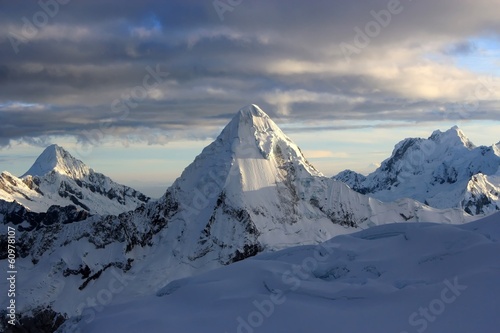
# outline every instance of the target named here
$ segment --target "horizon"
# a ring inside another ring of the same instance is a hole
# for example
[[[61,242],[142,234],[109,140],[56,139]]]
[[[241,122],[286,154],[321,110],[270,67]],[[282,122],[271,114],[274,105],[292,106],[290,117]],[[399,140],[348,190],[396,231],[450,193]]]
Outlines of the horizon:
[[[117,182],[134,188],[155,199],[161,197],[167,189],[181,174],[186,167],[193,162],[195,157],[201,153],[202,149],[213,141],[215,137],[209,140],[187,141],[191,146],[189,150],[182,148],[174,148],[167,146],[160,146],[155,150],[169,152],[182,150],[182,159],[166,158],[153,161],[145,159],[156,165],[150,165],[146,167],[142,164],[143,159],[131,157],[128,162],[138,164],[125,169],[129,172],[123,172],[123,160],[112,158],[113,154],[127,156],[132,151],[137,152],[145,148],[110,145],[91,146],[84,149],[74,143],[70,143],[66,145],[56,142],[50,144],[45,147],[32,146],[24,145],[25,153],[22,158],[16,159],[11,162],[14,168],[10,170],[4,170],[16,176],[23,175],[48,146],[55,144],[66,150],[74,157],[80,160],[90,168],[109,177]],[[353,163],[354,167],[349,167],[353,160],[352,158],[347,158],[347,153],[343,151],[302,149],[300,143],[293,139],[294,135],[290,136],[284,129],[285,135],[289,136],[301,149],[305,156],[316,168],[327,177],[331,177],[342,171],[349,169],[357,172],[366,175],[378,168],[383,160],[389,158],[395,145],[408,137],[401,138],[393,143],[390,150],[378,151],[372,156],[380,156],[380,160],[368,165]],[[367,142],[353,143],[349,154],[356,155],[366,154],[373,150],[366,148]],[[479,143],[469,136],[468,132],[460,126],[457,127],[477,146],[490,146],[500,141],[485,144]],[[434,129],[424,136],[408,136],[427,139],[436,130],[443,132],[457,126],[453,125],[447,128]],[[176,162],[169,171],[162,174],[160,166],[172,161]],[[342,161],[339,166],[324,170],[325,166],[335,165],[338,160]],[[150,178],[143,177],[150,174],[148,170],[159,172]],[[307,143],[307,137],[298,135],[299,139]],[[307,146],[311,148],[315,148],[314,141]],[[366,150],[357,152],[351,150],[357,148]],[[377,142],[377,146],[384,147],[381,143]],[[339,143],[349,143],[343,140]],[[389,138],[386,143],[390,146]],[[99,168],[91,164],[95,163]]]
[[[427,137],[436,129],[445,130],[457,124],[476,145],[490,145],[500,140],[500,15],[494,11],[495,1],[443,1],[438,4],[401,0],[382,0],[352,3],[319,1],[314,4],[293,0],[284,5],[278,1],[201,2],[176,0],[165,2],[154,0],[138,3],[48,0],[19,5],[15,2],[4,2],[0,18],[0,43],[4,51],[0,56],[0,148],[0,169],[19,175],[26,171],[42,148],[51,143],[60,144],[92,167],[116,180],[157,197],[223,128],[237,110],[251,103],[259,105],[304,152],[305,156],[325,175],[331,176],[347,168],[366,175],[391,154],[394,144],[408,137]]]

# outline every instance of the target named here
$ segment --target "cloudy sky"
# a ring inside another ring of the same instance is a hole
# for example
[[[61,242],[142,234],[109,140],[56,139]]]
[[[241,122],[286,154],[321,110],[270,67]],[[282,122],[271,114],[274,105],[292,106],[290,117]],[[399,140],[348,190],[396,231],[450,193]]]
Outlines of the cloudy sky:
[[[395,143],[408,136],[428,137],[435,128],[445,130],[457,123],[475,144],[489,145],[500,140],[500,13],[498,0],[367,0],[363,1],[245,0],[176,0],[160,1],[66,0],[12,1],[2,0],[0,6],[0,169],[22,175],[46,145],[57,142],[98,171],[154,195],[161,193],[217,134],[239,108],[252,102],[262,107],[305,152],[306,156],[327,176],[347,168],[367,173],[389,155]]]

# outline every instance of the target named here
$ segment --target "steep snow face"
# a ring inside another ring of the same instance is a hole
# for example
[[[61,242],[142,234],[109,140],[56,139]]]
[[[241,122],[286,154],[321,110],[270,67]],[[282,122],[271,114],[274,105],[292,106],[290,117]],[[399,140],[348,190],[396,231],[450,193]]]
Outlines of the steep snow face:
[[[475,182],[474,179],[495,174],[500,166],[500,156],[498,152],[498,145],[476,147],[457,126],[445,132],[436,131],[427,139],[413,138],[405,139],[396,145],[390,158],[382,162],[381,166],[371,174],[365,177],[353,172],[342,172],[333,179],[343,181],[356,191],[367,194],[384,201],[391,201],[404,197],[415,199],[437,208],[461,208],[470,214],[485,214],[499,209],[498,200],[494,187],[499,187],[500,183]]]
[[[149,200],[147,196],[129,187],[116,183],[104,175],[95,172],[62,148],[56,145],[51,145],[45,149],[32,166],[20,179],[7,172],[0,173],[0,199],[11,202],[15,200],[30,210],[36,212],[45,212],[50,206],[55,205],[63,206],[74,205],[93,214],[117,214],[132,210]]]
[[[254,105],[241,109],[213,142],[203,150],[159,200],[118,216],[94,216],[82,221],[76,216],[51,224],[45,219],[30,216],[28,223],[16,218],[9,210],[4,213],[3,220],[25,230],[21,234],[23,252],[18,261],[20,267],[36,272],[36,278],[20,278],[19,286],[33,292],[19,292],[19,310],[26,311],[49,305],[54,311],[72,316],[94,310],[84,310],[89,297],[93,298],[118,278],[127,282],[119,294],[113,294],[112,302],[121,302],[140,295],[151,294],[170,281],[236,262],[264,251],[271,251],[301,244],[317,244],[334,236],[384,223],[428,221],[461,224],[466,218],[460,209],[437,210],[410,199],[387,203],[357,193],[344,184],[322,176],[302,155],[299,149],[261,109]],[[36,233],[30,232],[35,227]]]
[[[338,236],[317,246],[300,246],[262,255],[199,275],[171,282],[156,293],[106,307],[91,318],[87,315],[67,322],[58,332],[136,332],[142,330],[153,332],[372,332],[380,333],[425,331],[431,333],[454,332],[497,332],[500,322],[497,311],[500,306],[500,268],[498,258],[500,247],[500,213],[485,219],[461,226],[422,223],[394,224],[376,227],[350,235]]]

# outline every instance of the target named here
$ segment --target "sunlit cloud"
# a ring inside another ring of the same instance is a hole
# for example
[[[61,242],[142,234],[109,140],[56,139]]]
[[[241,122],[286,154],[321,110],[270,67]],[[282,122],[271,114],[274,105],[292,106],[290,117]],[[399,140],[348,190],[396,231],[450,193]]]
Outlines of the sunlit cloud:
[[[304,155],[308,158],[313,159],[336,158],[341,159],[349,158],[350,156],[348,153],[344,152],[336,152],[324,150],[306,150],[308,151],[304,151]]]

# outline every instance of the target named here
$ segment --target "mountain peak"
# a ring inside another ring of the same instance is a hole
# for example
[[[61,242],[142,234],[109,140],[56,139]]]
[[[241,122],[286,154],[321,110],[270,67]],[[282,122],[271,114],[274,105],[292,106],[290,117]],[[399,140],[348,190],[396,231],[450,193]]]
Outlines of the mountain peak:
[[[76,179],[82,178],[89,173],[89,168],[81,161],[75,158],[68,152],[64,149],[56,144],[52,144],[45,149],[32,166],[21,178],[31,175],[32,176],[43,176],[53,171],[70,177]]]
[[[239,110],[230,122],[226,127],[231,129],[232,131],[236,131],[241,132],[243,128],[252,128],[260,132],[264,132],[276,130],[280,131],[278,127],[266,113],[255,104],[251,104],[244,107]]]
[[[255,104],[250,104],[240,109],[237,114],[237,117],[242,118],[247,118],[260,117],[269,118],[269,117],[260,107]]]
[[[266,159],[269,155],[275,142],[282,140],[285,141],[291,141],[281,130],[267,114],[255,104],[251,104],[240,109],[219,135],[218,140],[231,146],[231,150],[236,153],[237,147],[244,147],[247,153],[250,147],[257,148]]]
[[[305,158],[296,144],[285,135],[269,116],[256,105],[249,105],[239,110],[218,136],[215,141],[203,149],[202,153],[196,157],[195,161],[188,166],[172,186],[176,188],[184,188],[187,197],[191,196],[197,184],[206,184],[207,175],[221,175],[218,184],[234,197],[241,197],[243,192],[260,190],[264,188],[275,189],[276,185],[283,183],[284,179],[293,180],[303,179],[312,176],[323,176]]]
[[[462,145],[470,150],[476,147],[467,137],[463,131],[456,125],[444,132],[437,130],[433,132],[429,139],[434,141],[437,143],[452,145]]]

